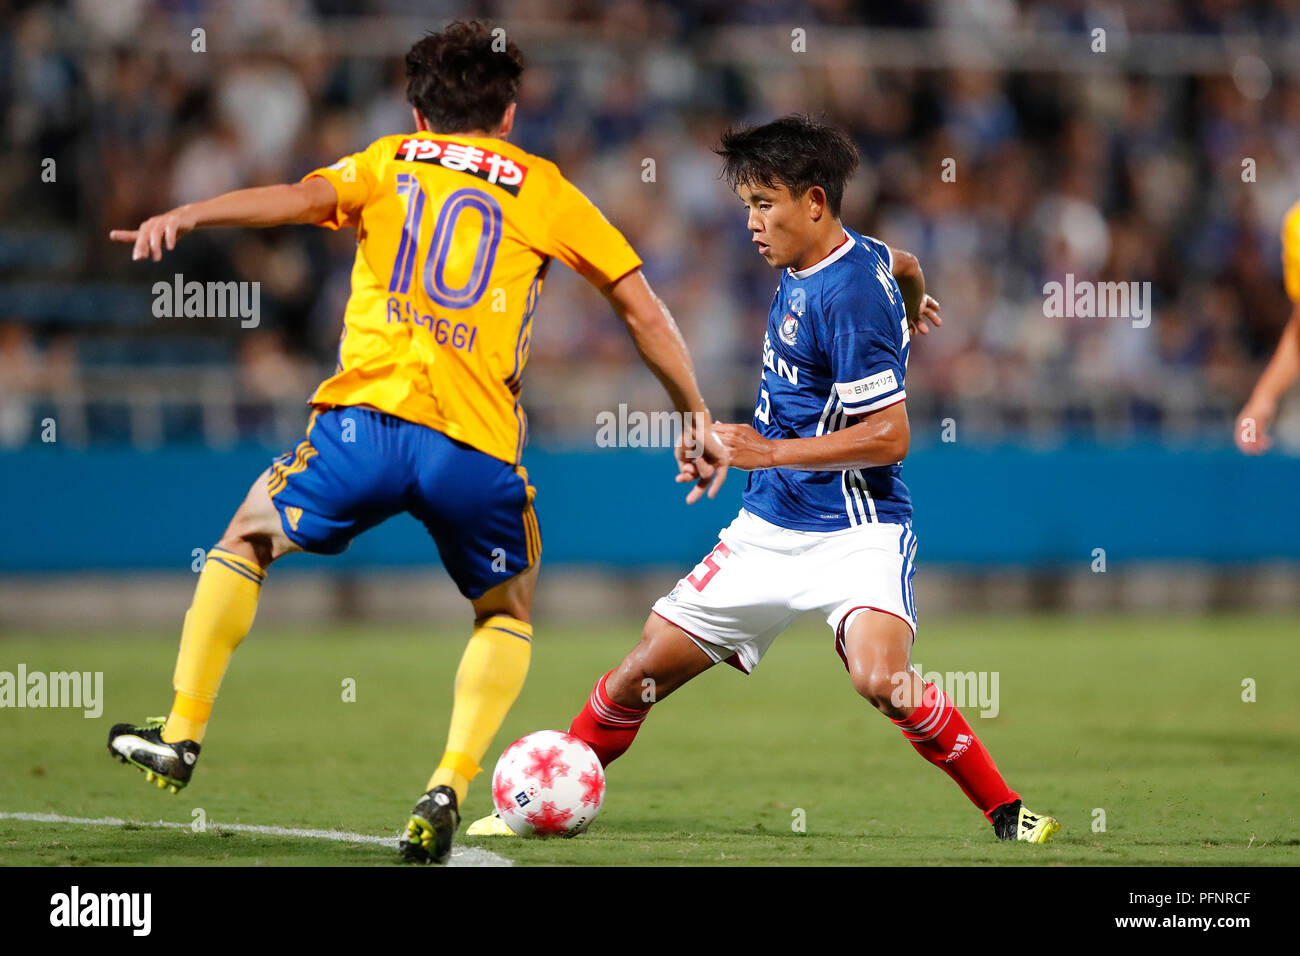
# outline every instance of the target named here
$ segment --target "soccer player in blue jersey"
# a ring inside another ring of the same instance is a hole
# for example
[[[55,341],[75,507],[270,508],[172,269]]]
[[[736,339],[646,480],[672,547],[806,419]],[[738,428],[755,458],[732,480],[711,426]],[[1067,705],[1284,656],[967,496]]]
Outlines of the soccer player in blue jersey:
[[[938,304],[925,294],[924,278],[915,257],[843,226],[839,218],[842,193],[858,162],[856,149],[844,133],[806,118],[790,117],[724,135],[719,149],[726,177],[743,202],[756,251],[781,274],[763,335],[761,376],[752,424],[715,425],[736,467],[750,471],[741,511],[700,564],[654,605],[638,644],[619,666],[600,679],[569,731],[590,745],[605,765],[627,750],[652,705],[719,661],[750,673],[780,633],[803,611],[824,615],[855,690],[894,723],[922,757],[947,773],[984,814],[1000,839],[1042,843],[1060,828],[1055,819],[1028,811],[947,694],[911,669],[910,654],[917,627],[912,581],[917,538],[912,529],[912,504],[900,470],[910,444],[905,385],[911,332],[939,325]],[[488,818],[473,825],[469,833],[509,833],[497,819]],[[686,463],[680,480],[696,478]]]

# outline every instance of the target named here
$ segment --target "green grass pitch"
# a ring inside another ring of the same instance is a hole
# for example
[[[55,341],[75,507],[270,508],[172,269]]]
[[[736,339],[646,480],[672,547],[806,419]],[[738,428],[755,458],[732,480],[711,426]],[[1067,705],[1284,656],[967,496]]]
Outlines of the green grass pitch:
[[[781,638],[753,677],[718,666],[656,708],[633,749],[611,768],[605,806],[589,834],[571,840],[467,839],[522,865],[690,865],[1295,864],[1300,846],[1300,650],[1294,618],[1230,615],[1202,618],[1155,616],[970,616],[925,620],[914,655],[927,671],[998,671],[1001,713],[994,718],[969,717],[1006,776],[1032,809],[1056,814],[1064,828],[1050,846],[1004,845],[945,775],[921,760],[886,720],[853,694],[824,624],[807,618]],[[187,828],[81,825],[0,819],[0,858],[6,865],[387,865],[398,861],[383,845],[220,830],[222,822],[325,829],[380,836],[395,834],[441,752],[465,627],[446,624],[428,628],[369,626],[302,634],[258,626],[236,654],[193,783],[177,797],[155,790],[139,772],[108,758],[104,744],[109,725],[167,711],[176,635],[11,635],[0,639],[0,671],[104,671],[104,711],[97,720],[72,710],[0,709],[0,811],[185,823]],[[617,662],[639,634],[638,618],[597,625],[539,621],[529,682],[486,759],[489,768],[503,746],[532,729],[565,728],[599,674]],[[462,810],[467,823],[490,810],[486,773]],[[1242,701],[1245,678],[1256,681],[1256,702]],[[342,700],[347,678],[355,680],[356,702]],[[212,826],[193,833],[196,808]],[[1098,809],[1105,812],[1105,832],[1094,830]],[[793,832],[797,814],[806,819],[806,833]]]

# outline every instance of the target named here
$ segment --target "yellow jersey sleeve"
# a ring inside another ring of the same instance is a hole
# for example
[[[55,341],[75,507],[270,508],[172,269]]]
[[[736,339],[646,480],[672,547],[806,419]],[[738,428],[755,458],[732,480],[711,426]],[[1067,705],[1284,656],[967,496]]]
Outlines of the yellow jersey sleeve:
[[[327,179],[336,189],[337,201],[333,214],[319,225],[335,230],[345,227],[355,228],[359,224],[362,211],[374,193],[378,184],[377,163],[385,141],[380,139],[362,152],[345,156],[334,164],[314,170],[303,176],[301,181],[317,176]]]
[[[548,231],[542,251],[558,259],[600,289],[642,266],[642,261],[627,240],[583,193],[560,176]]]
[[[1287,213],[1284,218],[1282,232],[1282,252],[1283,274],[1287,294],[1292,301],[1300,303],[1300,202],[1297,202]]]

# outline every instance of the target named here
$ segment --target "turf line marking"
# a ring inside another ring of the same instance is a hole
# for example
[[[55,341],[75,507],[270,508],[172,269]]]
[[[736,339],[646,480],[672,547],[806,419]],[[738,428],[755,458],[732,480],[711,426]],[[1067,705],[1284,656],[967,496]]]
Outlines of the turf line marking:
[[[266,835],[318,839],[386,846],[396,850],[398,839],[396,835],[385,837],[333,830],[290,828],[269,825],[223,824],[209,822],[206,829],[231,831]],[[192,829],[191,824],[163,821],[132,821],[111,817],[91,818],[66,816],[49,813],[0,812],[0,820],[103,826],[132,826],[149,828]],[[454,847],[448,866],[482,867],[491,866],[512,866],[511,861],[487,850],[467,847]]]

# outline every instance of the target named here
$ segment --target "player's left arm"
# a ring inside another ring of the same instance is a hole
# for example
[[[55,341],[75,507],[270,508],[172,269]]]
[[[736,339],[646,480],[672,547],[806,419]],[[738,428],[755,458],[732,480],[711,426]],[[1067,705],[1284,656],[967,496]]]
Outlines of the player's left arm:
[[[1290,318],[1271,359],[1237,418],[1234,438],[1240,450],[1248,454],[1259,454],[1269,449],[1272,443],[1268,431],[1272,424],[1283,396],[1300,378],[1300,203],[1296,203],[1284,218],[1281,236],[1283,253],[1282,262],[1286,291],[1293,304]]]
[[[321,224],[334,213],[338,200],[335,188],[326,178],[315,176],[302,182],[236,190],[204,201],[186,204],[145,220],[135,230],[112,230],[108,237],[114,242],[133,243],[132,260],[147,258],[160,261],[163,249],[172,250],[181,236],[197,228],[226,226],[265,227],[287,224]]]
[[[932,324],[936,328],[942,325],[939,302],[926,293],[925,277],[918,258],[909,252],[889,246],[892,266],[891,271],[903,294],[909,328],[923,335],[928,335]]]
[[[1248,454],[1259,454],[1271,448],[1272,440],[1268,434],[1283,396],[1300,377],[1300,302],[1296,302],[1276,350],[1237,418],[1235,436],[1238,448]]]
[[[855,425],[816,437],[781,439],[767,439],[748,424],[716,424],[713,429],[731,452],[731,466],[744,470],[759,470],[777,468],[806,471],[839,471],[890,465],[902,461],[909,451],[910,431],[905,399],[867,415]]]

